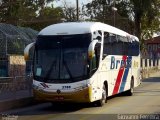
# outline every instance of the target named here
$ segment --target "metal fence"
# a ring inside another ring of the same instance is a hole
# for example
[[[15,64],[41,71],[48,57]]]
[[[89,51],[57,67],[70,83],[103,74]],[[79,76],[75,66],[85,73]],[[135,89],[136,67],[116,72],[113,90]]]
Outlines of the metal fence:
[[[35,41],[38,31],[36,31],[30,28],[19,27],[8,24],[0,23],[0,101],[2,100],[19,98],[22,97],[31,96],[32,94],[31,90],[32,82],[32,77],[27,75],[30,75],[31,71],[31,63],[32,61],[30,60],[26,62],[24,60],[23,52],[26,45],[34,41]]]
[[[32,95],[32,76],[30,76],[31,70],[31,62],[33,61],[29,61],[25,62],[24,59],[25,58],[21,55],[8,55],[8,57],[0,60],[0,101],[12,99],[22,98],[27,97],[31,97]]]
[[[31,97],[32,95],[32,77],[30,76],[18,76],[14,77],[0,77],[0,101],[7,100],[19,99],[20,98]]]
[[[141,63],[142,73],[142,78],[146,78],[150,77],[151,74],[155,72],[158,72],[160,69],[160,59],[141,59]]]
[[[141,59],[141,65],[142,69],[156,68],[160,68],[160,59]]]
[[[35,41],[36,37],[37,37],[38,31],[36,31],[30,28],[18,27],[8,24],[0,23],[0,49],[1,47],[0,52],[0,57],[1,55],[16,54],[23,54],[24,49],[26,45],[34,41]]]

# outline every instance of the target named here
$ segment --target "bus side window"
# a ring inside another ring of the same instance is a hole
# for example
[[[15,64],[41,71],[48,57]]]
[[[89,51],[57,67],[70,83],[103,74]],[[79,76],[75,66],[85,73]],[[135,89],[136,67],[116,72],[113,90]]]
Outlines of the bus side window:
[[[115,35],[114,41],[112,47],[112,54],[115,55],[119,54],[119,36],[117,35]]]
[[[134,41],[127,43],[129,44],[128,47],[128,55],[131,56],[138,56],[139,54],[139,48],[140,50],[139,46],[139,42],[134,40]]]
[[[116,41],[117,43],[117,36],[114,34],[106,32],[104,32],[104,43],[103,48],[104,46],[103,51],[104,56],[113,54],[114,50],[114,45]]]
[[[112,49],[110,44],[111,42],[110,34],[108,32],[104,32],[104,37],[103,50],[103,56],[105,56],[111,53]]]
[[[131,42],[127,43],[129,44],[128,47],[128,56],[132,56],[133,55],[132,51],[133,53],[132,43]]]
[[[123,42],[123,55],[128,55],[128,46],[129,46],[128,42]]]
[[[117,38],[115,43],[114,44],[113,48],[114,50],[112,54],[115,55],[122,55],[123,53],[123,46],[122,37],[118,35],[115,37]]]
[[[129,45],[128,38],[127,37],[123,37],[123,55],[128,55]]]

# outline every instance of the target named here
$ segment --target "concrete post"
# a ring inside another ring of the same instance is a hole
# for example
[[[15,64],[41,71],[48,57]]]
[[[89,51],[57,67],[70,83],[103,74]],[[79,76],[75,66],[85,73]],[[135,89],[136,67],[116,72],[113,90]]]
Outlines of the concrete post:
[[[153,59],[151,59],[151,64],[150,68],[152,69],[154,67],[153,64]]]
[[[151,66],[149,64],[150,60],[148,58],[147,60],[147,66],[145,67],[149,68]]]
[[[149,76],[149,72],[151,67],[150,64],[150,59],[147,59],[147,67],[146,74],[146,78],[150,77]]]
[[[142,59],[142,67],[144,70],[145,66],[145,59]]]
[[[160,69],[160,59],[158,59],[158,69]]]

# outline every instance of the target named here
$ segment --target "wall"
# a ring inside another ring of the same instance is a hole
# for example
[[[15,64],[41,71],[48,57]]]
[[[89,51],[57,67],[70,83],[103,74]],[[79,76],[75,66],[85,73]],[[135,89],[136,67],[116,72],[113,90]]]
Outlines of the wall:
[[[141,59],[141,63],[142,73],[142,78],[146,78],[150,77],[150,76],[152,73],[160,71],[160,59]]]

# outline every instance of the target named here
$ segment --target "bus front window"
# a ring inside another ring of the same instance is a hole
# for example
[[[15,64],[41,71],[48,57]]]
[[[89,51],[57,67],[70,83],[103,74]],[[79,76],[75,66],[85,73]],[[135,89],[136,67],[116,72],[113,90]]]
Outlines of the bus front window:
[[[34,79],[38,80],[39,81],[51,83],[63,83],[79,81],[88,78],[88,67],[87,69],[88,62],[87,57],[88,49],[89,43],[90,45],[91,35],[89,34],[82,34],[80,35],[76,35],[56,36],[39,36],[37,40],[35,48],[34,61]]]

